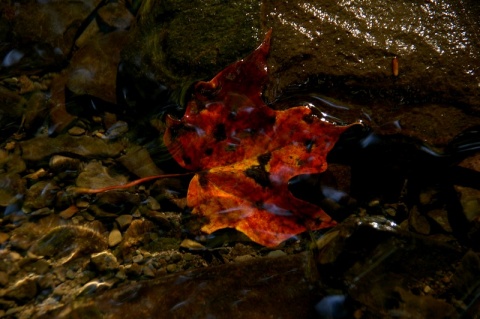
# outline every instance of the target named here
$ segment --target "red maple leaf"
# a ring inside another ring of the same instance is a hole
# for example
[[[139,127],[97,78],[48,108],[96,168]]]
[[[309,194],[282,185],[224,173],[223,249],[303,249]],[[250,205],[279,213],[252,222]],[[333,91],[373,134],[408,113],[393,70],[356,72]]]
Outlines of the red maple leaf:
[[[266,57],[270,47],[270,31],[261,45],[248,57],[230,65],[208,82],[199,82],[195,85],[193,96],[182,119],[167,118],[167,129],[164,136],[164,142],[174,159],[184,168],[197,171],[188,188],[187,205],[193,208],[192,213],[207,217],[209,222],[201,229],[209,234],[219,229],[230,227],[237,229],[259,244],[272,247],[299,233],[334,226],[335,222],[320,207],[294,197],[288,189],[288,182],[293,176],[323,172],[327,169],[326,157],[340,136],[349,126],[336,126],[322,120],[313,114],[310,108],[303,106],[294,107],[283,111],[277,111],[268,107],[261,98],[261,91],[267,77]]]

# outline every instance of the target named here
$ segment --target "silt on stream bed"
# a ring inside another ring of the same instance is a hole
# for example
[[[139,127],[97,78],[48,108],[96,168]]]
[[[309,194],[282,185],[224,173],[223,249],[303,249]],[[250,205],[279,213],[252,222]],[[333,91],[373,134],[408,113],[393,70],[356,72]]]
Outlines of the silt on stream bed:
[[[480,8],[475,1],[430,1],[420,4],[379,0],[357,2],[317,1],[262,2],[237,0],[231,5],[215,1],[120,1],[10,2],[0,4],[0,138],[0,318],[84,317],[232,318],[476,318],[480,312],[479,294],[480,174],[478,97],[479,29],[477,18]],[[244,234],[226,228],[207,236],[199,230],[205,221],[192,215],[185,198],[191,176],[162,179],[119,190],[95,194],[71,193],[72,187],[91,188],[107,187],[153,175],[185,172],[170,157],[161,141],[166,113],[180,118],[192,93],[191,83],[212,78],[219,71],[252,51],[269,28],[273,30],[268,79],[263,97],[270,107],[281,110],[300,105],[310,107],[318,117],[344,125],[361,120],[366,126],[349,128],[328,156],[329,169],[321,174],[296,176],[288,185],[294,196],[319,206],[339,224],[330,229],[302,233],[271,249],[251,242]],[[398,76],[393,75],[392,58],[397,56]]]

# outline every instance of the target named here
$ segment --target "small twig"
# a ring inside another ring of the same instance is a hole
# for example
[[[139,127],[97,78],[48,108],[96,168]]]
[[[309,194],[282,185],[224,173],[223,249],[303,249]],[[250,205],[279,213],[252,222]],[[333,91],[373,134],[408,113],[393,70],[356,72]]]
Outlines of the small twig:
[[[186,176],[197,173],[195,172],[189,172],[187,173],[169,174],[149,176],[135,180],[126,184],[109,186],[97,189],[86,188],[78,187],[72,187],[67,190],[70,192],[81,194],[95,194],[104,192],[112,190],[126,189],[139,184],[149,181],[157,179],[177,177]]]

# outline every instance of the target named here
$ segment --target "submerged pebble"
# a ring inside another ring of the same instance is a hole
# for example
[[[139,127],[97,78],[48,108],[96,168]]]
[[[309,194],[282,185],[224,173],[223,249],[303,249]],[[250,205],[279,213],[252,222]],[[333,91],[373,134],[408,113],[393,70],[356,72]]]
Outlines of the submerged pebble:
[[[101,272],[110,271],[114,271],[118,269],[119,268],[119,264],[116,257],[111,253],[107,251],[102,252],[96,253],[91,255],[91,261],[94,266]]]
[[[56,261],[61,264],[87,254],[104,250],[107,248],[107,243],[104,237],[89,228],[80,226],[58,226],[43,236],[31,247],[30,252],[31,252],[39,256],[46,256]]]
[[[109,234],[108,239],[108,243],[109,247],[114,247],[119,244],[122,240],[122,236],[121,232],[117,229],[113,229]]]

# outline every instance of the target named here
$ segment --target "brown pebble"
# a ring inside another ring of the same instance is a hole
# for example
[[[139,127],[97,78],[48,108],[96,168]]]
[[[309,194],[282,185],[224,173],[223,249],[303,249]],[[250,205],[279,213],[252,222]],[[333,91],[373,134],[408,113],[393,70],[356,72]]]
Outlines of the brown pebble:
[[[138,264],[142,263],[143,259],[144,259],[142,255],[140,254],[136,255],[132,258],[132,260],[134,263],[138,263]]]
[[[399,64],[398,57],[395,56],[392,60],[392,72],[394,76],[398,76],[399,74]]]
[[[75,215],[79,210],[76,206],[72,205],[71,206],[59,213],[59,216],[64,219],[69,219]]]
[[[29,276],[16,282],[12,287],[8,289],[5,295],[6,297],[14,299],[18,301],[23,301],[30,300],[36,296],[37,292],[37,284],[36,282],[38,277],[33,276]]]
[[[79,200],[76,202],[76,206],[79,208],[87,208],[89,206],[89,202],[87,201]]]
[[[150,210],[157,211],[161,209],[160,205],[156,199],[150,196],[149,196],[146,201],[147,208],[149,208]]]
[[[131,223],[133,219],[134,218],[130,215],[122,215],[118,217],[117,216],[116,221],[120,229],[124,229],[128,227]]]
[[[86,133],[85,129],[76,126],[71,128],[68,131],[69,134],[73,136],[80,136],[85,134]]]
[[[181,242],[180,247],[182,248],[192,250],[204,250],[205,248],[204,244],[203,246],[202,244],[190,239],[185,239]]]
[[[1,232],[0,233],[0,244],[2,244],[8,240],[9,238],[9,234]]]
[[[143,275],[149,277],[155,277],[155,273],[153,269],[146,265],[146,266],[143,267]]]
[[[166,266],[166,268],[167,272],[172,273],[176,271],[177,269],[177,265],[175,264],[170,264]]]
[[[119,268],[119,264],[116,257],[111,253],[107,251],[102,251],[104,252],[95,253],[91,255],[91,261],[99,271],[109,271],[116,270]]]
[[[142,267],[138,264],[134,263],[126,267],[127,274],[129,275],[138,276],[141,274],[142,270]]]
[[[426,293],[427,294],[431,292],[432,290],[432,288],[430,286],[426,285],[423,290],[425,294]]]
[[[117,229],[113,229],[109,234],[108,241],[109,247],[113,247],[119,244],[122,240],[122,236],[121,232]]]
[[[0,271],[0,286],[5,286],[7,285],[9,281],[8,278],[8,274],[4,271]]]

